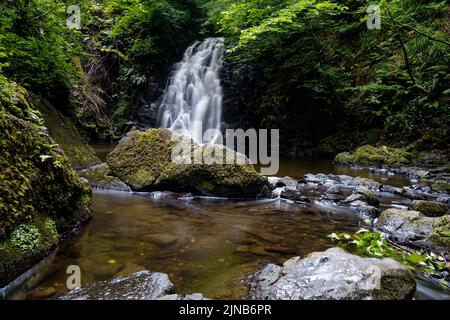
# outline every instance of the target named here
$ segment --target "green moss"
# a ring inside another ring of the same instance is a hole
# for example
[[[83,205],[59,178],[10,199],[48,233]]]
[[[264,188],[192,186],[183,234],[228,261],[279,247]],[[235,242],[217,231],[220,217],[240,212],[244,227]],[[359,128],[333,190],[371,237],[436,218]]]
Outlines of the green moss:
[[[443,192],[450,193],[450,183],[449,183],[445,181],[439,180],[441,181],[436,181],[436,182],[432,184],[431,188],[435,191],[439,192]]]
[[[434,217],[438,217],[444,215],[447,211],[447,207],[445,204],[433,201],[428,201],[416,200],[412,202],[412,209],[416,210],[421,212],[427,216]]]
[[[374,147],[369,145],[365,145],[356,149],[353,153],[346,152],[338,154],[335,158],[336,163],[351,164],[374,165],[380,166],[384,165],[395,166],[399,166],[409,164],[411,157],[411,153],[402,148]]]
[[[53,141],[42,126],[42,119],[36,119],[39,113],[34,110],[25,90],[19,89],[20,93],[16,96],[15,91],[6,91],[0,86],[0,205],[0,287],[39,261],[54,244],[59,234],[65,233],[81,222],[90,217],[90,189],[86,187],[78,177],[62,150]],[[4,97],[8,94],[12,94],[9,100]]]
[[[343,164],[350,164],[354,162],[354,158],[353,155],[348,152],[344,152],[337,154],[334,160],[335,162]]]
[[[212,183],[208,181],[205,181],[201,183],[199,187],[200,190],[205,190],[211,192],[214,190],[214,184],[212,184]]]
[[[45,126],[48,128],[50,136],[59,144],[69,159],[73,167],[77,168],[84,167],[100,162],[100,161],[92,147],[87,144],[84,138],[80,133],[70,118],[64,115],[43,99],[33,96],[33,103],[39,107],[39,109],[42,113],[45,120]]]
[[[428,239],[429,241],[445,248],[450,249],[450,217],[449,215],[445,215],[437,220],[433,225],[433,229],[431,234],[429,235]]]
[[[35,225],[31,223],[25,223],[27,224],[22,224],[17,227],[11,234],[11,243],[25,252],[30,252],[34,250],[41,245],[41,237],[39,231]]]
[[[118,177],[137,191],[145,186],[151,186],[156,180],[164,169],[170,165],[171,159],[172,147],[176,144],[171,139],[171,134],[168,130],[160,129],[151,129],[145,132],[132,131],[125,137],[121,141],[117,147],[109,154],[106,161],[110,168],[113,175]]]

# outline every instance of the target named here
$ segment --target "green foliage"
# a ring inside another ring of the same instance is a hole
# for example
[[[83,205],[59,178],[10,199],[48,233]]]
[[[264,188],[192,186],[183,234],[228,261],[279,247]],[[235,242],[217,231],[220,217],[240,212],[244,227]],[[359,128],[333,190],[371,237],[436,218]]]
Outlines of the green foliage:
[[[0,137],[0,182],[0,241],[12,232],[18,224],[29,223],[44,213],[55,220],[59,231],[66,231],[70,225],[85,219],[89,216],[89,208],[77,206],[79,201],[85,194],[90,194],[89,190],[83,185],[70,165],[65,155],[59,148],[48,136],[42,128],[42,120],[31,104],[26,90],[14,83],[8,81],[0,76]]]
[[[444,133],[439,139],[438,148],[444,148],[448,142],[448,129],[450,122],[450,105],[448,101],[450,82],[450,55],[448,35],[445,31],[449,4],[445,1],[378,1],[381,8],[381,30],[368,30],[365,24],[368,17],[366,10],[372,1],[347,0],[343,1],[285,0],[260,1],[254,0],[233,1],[229,0],[212,0],[206,6],[211,19],[207,23],[213,26],[229,40],[229,59],[237,69],[247,70],[249,62],[253,66],[258,82],[256,86],[260,95],[253,99],[250,107],[254,108],[254,125],[281,128],[285,139],[313,139],[317,136],[330,134],[344,123],[349,124],[356,130],[371,128],[382,128],[391,141],[406,145],[430,130],[436,130]],[[324,123],[315,133],[305,137],[304,131],[314,131],[306,122]]]
[[[31,223],[23,224],[18,226],[11,234],[11,243],[25,252],[30,252],[36,249],[41,243],[41,237],[39,231],[35,225]]]
[[[392,247],[386,239],[384,235],[378,232],[373,232],[366,229],[360,229],[359,231],[352,235],[345,233],[332,233],[327,237],[341,246],[363,256],[382,258],[388,257],[399,261],[413,270],[419,270],[439,278],[443,272],[448,272],[449,270],[445,262],[445,258],[432,252],[428,253],[423,250],[415,250],[417,251],[408,250],[398,247]]]
[[[66,7],[64,2],[57,2],[41,0],[18,0],[16,1],[3,1],[0,5],[2,16],[0,20],[0,64],[6,76],[38,92],[50,97],[58,95],[58,91],[68,91],[76,76],[74,67],[71,63],[71,59],[74,55],[78,55],[82,52],[81,39],[81,34],[75,30],[70,30],[65,26],[66,20]]]

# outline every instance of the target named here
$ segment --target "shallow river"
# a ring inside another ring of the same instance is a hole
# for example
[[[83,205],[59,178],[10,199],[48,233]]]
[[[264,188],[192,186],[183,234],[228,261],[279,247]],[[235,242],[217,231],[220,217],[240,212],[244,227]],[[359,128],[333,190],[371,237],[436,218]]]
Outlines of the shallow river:
[[[67,277],[66,270],[68,265],[80,265],[82,283],[110,279],[118,274],[136,271],[141,268],[167,273],[179,294],[199,292],[212,299],[241,299],[245,294],[244,278],[266,262],[280,263],[293,256],[324,250],[335,245],[326,236],[333,232],[355,232],[364,224],[354,213],[310,205],[292,204],[278,200],[244,201],[180,197],[165,193],[133,194],[96,191],[93,198],[94,217],[78,237],[60,249],[56,257],[50,259],[38,270],[33,278],[15,291],[9,298],[18,299],[26,298],[33,287],[52,287],[60,293],[64,292]],[[316,173],[320,172],[366,176],[397,186],[409,184],[409,180],[399,177],[370,176],[368,171],[334,167],[327,161],[302,162],[283,159],[279,176],[287,175],[297,178],[306,173]],[[418,288],[415,299],[450,299],[450,293],[431,281],[424,279],[418,274]]]

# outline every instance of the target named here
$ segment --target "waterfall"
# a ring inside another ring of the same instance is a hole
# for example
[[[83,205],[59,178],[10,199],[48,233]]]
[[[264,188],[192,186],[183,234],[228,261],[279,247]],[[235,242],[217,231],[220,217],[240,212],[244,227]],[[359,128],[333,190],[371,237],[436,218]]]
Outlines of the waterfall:
[[[222,143],[222,141],[216,141],[217,136],[210,139],[203,140],[203,136],[206,130],[211,129],[216,129],[220,130],[223,92],[220,81],[219,73],[222,66],[222,61],[224,50],[224,40],[221,38],[209,38],[201,42],[197,42],[192,45],[186,50],[182,61],[176,65],[176,69],[166,88],[160,109],[160,125],[164,128],[168,128],[189,136],[199,143]]]

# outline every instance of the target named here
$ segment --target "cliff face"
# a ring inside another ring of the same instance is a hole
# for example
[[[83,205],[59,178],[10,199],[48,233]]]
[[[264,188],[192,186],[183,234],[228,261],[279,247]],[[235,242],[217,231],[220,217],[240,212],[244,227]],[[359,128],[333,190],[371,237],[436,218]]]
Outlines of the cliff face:
[[[0,75],[0,288],[6,285],[35,264],[49,253],[63,236],[68,234],[91,216],[90,200],[92,191],[77,175],[66,155],[48,134],[44,121],[33,105],[26,90]]]

